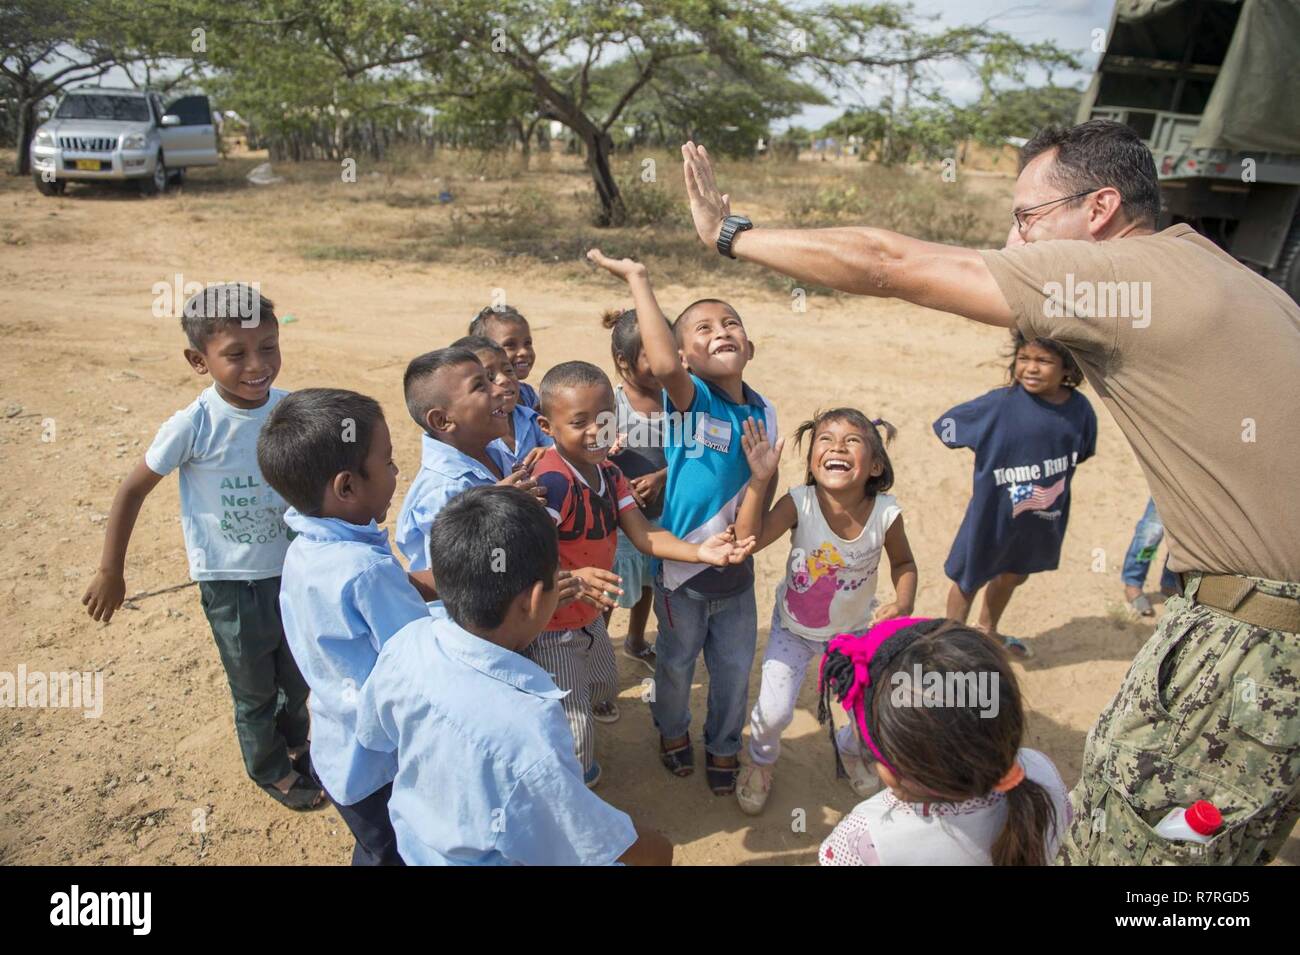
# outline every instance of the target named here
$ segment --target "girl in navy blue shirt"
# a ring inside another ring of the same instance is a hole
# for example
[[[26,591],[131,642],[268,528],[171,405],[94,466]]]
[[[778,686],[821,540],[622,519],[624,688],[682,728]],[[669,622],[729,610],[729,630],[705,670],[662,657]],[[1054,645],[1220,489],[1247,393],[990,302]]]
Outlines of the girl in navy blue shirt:
[[[1049,339],[1028,340],[1018,331],[1014,332],[1011,384],[953,408],[933,423],[934,431],[947,447],[973,449],[975,460],[972,497],[943,569],[952,582],[946,616],[965,623],[978,590],[988,584],[978,626],[992,637],[1003,641],[1010,652],[1023,658],[1033,655],[1027,645],[1014,638],[999,635],[996,628],[1013,592],[1032,573],[1057,569],[1070,508],[1070,483],[1075,467],[1095,454],[1097,419],[1089,401],[1076,390],[1083,380],[1079,367],[1065,347]]]

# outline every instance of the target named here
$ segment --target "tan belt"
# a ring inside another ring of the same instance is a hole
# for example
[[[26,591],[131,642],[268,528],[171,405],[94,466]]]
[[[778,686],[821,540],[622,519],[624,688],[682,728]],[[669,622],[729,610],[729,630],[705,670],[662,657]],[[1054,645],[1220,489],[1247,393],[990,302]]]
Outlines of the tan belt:
[[[1300,633],[1300,600],[1263,593],[1255,589],[1254,583],[1247,578],[1231,575],[1207,574],[1202,576],[1195,597],[1195,602],[1217,609],[1239,620],[1264,629],[1295,633]]]

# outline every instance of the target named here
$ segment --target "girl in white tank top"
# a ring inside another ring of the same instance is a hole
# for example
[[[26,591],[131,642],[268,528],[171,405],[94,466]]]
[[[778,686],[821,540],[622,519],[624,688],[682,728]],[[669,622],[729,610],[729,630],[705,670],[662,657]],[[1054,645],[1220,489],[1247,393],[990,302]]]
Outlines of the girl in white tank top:
[[[796,700],[811,661],[820,657],[830,639],[844,632],[865,632],[874,621],[910,615],[918,578],[897,500],[889,493],[894,473],[884,442],[894,434],[891,424],[869,419],[856,409],[838,408],[818,415],[795,430],[796,443],[809,438],[805,485],[793,487],[765,514],[765,503],[784,442],[771,446],[761,423],[746,422],[742,442],[752,473],[735,521],[737,537],[756,536],[759,550],[789,532],[792,540],[785,574],[778,586],[757,701],[751,715],[749,762],[741,771],[736,792],[740,808],[751,815],[762,811],[770,792],[773,767],[779,754],[781,734],[792,722]],[[880,785],[850,736],[844,736],[841,754],[856,792],[866,796]],[[882,551],[888,555],[896,598],[882,608],[875,596]]]

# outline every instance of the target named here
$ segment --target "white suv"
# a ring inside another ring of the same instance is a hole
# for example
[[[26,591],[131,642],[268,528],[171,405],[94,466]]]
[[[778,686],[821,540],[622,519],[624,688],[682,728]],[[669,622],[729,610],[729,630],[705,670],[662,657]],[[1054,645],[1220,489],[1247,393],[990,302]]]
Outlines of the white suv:
[[[146,196],[163,192],[170,181],[179,181],[185,167],[218,164],[217,137],[207,96],[185,96],[164,107],[156,92],[94,87],[84,87],[66,92],[50,119],[36,130],[31,144],[31,163],[35,185],[43,195],[62,195],[68,181],[135,181]]]

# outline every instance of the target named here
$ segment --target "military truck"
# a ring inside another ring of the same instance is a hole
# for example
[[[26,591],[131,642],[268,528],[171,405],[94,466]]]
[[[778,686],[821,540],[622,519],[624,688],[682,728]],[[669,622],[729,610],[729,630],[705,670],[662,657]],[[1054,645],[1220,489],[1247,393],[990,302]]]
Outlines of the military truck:
[[[1300,0],[1116,0],[1102,58],[1080,105],[1079,121],[1103,117],[1125,123],[1140,134],[1153,153],[1162,187],[1162,227],[1186,221],[1249,267],[1265,275],[1300,302],[1300,92],[1293,72],[1300,45]]]

